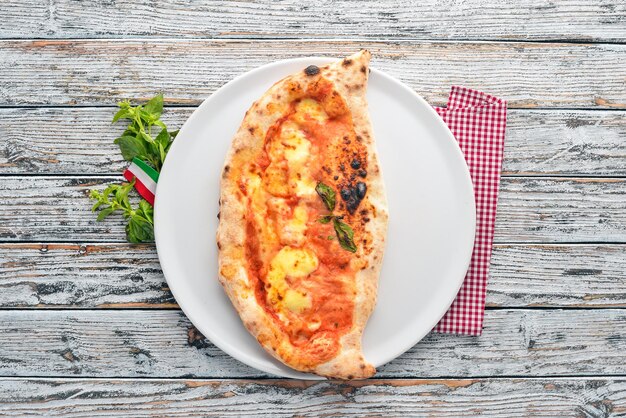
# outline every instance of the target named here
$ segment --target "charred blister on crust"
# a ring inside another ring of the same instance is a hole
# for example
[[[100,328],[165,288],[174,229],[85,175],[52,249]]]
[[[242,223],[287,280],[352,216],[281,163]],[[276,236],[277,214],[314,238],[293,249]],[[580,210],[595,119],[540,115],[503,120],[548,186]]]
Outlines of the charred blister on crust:
[[[310,66],[306,67],[304,71],[307,76],[312,76],[316,75],[320,73],[320,68],[315,65],[308,65]]]
[[[350,59],[347,58],[343,60],[342,63],[343,66],[347,67],[351,65],[352,65],[353,61]]]
[[[340,195],[343,201],[345,202],[347,211],[352,215],[356,212],[360,204],[364,200],[367,190],[367,185],[363,182],[357,182],[356,184],[350,183],[343,185],[340,191]]]
[[[356,191],[357,197],[361,200],[364,198],[367,190],[367,187],[365,183],[363,182],[358,182],[356,185]]]

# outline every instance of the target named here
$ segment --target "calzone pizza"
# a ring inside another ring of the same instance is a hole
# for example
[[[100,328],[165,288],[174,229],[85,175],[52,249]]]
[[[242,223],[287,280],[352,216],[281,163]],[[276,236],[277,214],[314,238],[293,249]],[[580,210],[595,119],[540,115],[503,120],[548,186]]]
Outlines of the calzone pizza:
[[[368,113],[366,98],[370,53],[364,50],[338,62],[322,67],[311,65],[273,85],[247,112],[228,153],[221,178],[220,219],[217,236],[220,281],[247,329],[268,353],[294,369],[332,378],[349,379],[368,378],[376,372],[361,352],[361,335],[376,302],[377,283],[383,257],[387,224],[387,203]]]

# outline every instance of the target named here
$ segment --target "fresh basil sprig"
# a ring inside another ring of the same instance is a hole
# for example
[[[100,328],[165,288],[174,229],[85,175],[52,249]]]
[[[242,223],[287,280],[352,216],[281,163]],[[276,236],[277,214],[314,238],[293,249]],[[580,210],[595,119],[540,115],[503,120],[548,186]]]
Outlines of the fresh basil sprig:
[[[133,208],[129,200],[128,194],[134,188],[134,182],[129,183],[117,184],[110,185],[103,191],[91,190],[90,194],[90,198],[97,201],[92,208],[93,211],[100,210],[97,220],[102,221],[108,216],[118,211],[122,213],[123,217],[128,220],[126,231],[127,237],[130,242],[136,243],[150,241],[154,240],[153,223],[153,208],[148,202],[142,199],[137,208]]]
[[[354,253],[357,249],[354,240],[354,231],[350,226],[342,221],[343,217],[330,214],[319,217],[318,222],[325,224],[329,224],[332,220],[334,229],[341,247],[346,250]],[[329,211],[333,211],[336,204],[336,193],[331,187],[319,181],[315,189]]]
[[[123,119],[129,119],[130,123],[124,132],[114,142],[118,145],[125,160],[130,161],[135,157],[137,157],[153,166],[156,170],[160,171],[173,140],[178,131],[169,132],[166,126],[160,119],[163,109],[163,95],[157,95],[144,105],[132,106],[128,100],[119,103],[120,110],[114,116],[113,123]],[[155,137],[153,131],[159,132]],[[155,127],[161,129],[155,131]]]
[[[168,131],[167,126],[160,120],[163,110],[163,95],[157,95],[144,105],[132,106],[128,100],[118,103],[120,109],[113,118],[113,123],[123,119],[128,119],[130,123],[120,137],[114,141],[119,147],[124,159],[130,161],[135,157],[139,158],[160,171],[166,156],[178,131]],[[92,208],[94,212],[100,210],[96,221],[101,221],[110,215],[119,211],[127,221],[126,232],[128,241],[135,243],[154,241],[153,207],[142,198],[135,207],[130,203],[129,194],[134,187],[134,182],[108,185],[102,192],[91,189],[90,198],[96,201]]]

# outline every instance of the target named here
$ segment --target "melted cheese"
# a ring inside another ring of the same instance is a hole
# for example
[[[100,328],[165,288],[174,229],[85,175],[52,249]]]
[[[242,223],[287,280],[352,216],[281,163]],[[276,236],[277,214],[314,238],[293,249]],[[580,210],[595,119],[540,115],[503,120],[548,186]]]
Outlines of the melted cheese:
[[[306,277],[317,269],[318,265],[318,260],[315,254],[309,250],[285,246],[274,257],[271,262],[267,277],[267,283],[270,285],[267,294],[267,298],[268,302],[276,307],[278,312],[282,311],[286,308],[293,312],[301,312],[311,307],[311,300],[305,293],[291,288],[286,279],[288,278],[302,278]]]
[[[298,125],[290,121],[286,121],[281,127],[280,134],[270,140],[268,148],[268,155],[271,161],[265,172],[265,187],[272,195],[285,197],[292,193],[299,197],[314,196],[315,190],[315,183],[309,172],[308,166],[311,155],[311,144],[303,131],[299,129]]]
[[[285,158],[289,163],[291,165],[304,165],[309,159],[311,143],[306,137],[303,131],[299,129],[292,123],[287,122],[283,126],[281,134],[278,138],[278,142],[283,146],[282,150]]]
[[[296,109],[295,120],[299,123],[305,123],[307,118],[310,118],[317,121],[322,122],[328,120],[328,116],[318,101],[308,98],[302,100],[296,105]]]
[[[262,239],[266,242],[275,242],[278,238],[276,235],[273,221],[267,216],[266,194],[263,190],[261,177],[257,174],[250,173],[246,179],[246,186],[250,200],[251,205],[253,209],[254,220],[258,226],[264,224],[268,226],[262,230]],[[265,247],[261,247],[262,252],[266,251]]]
[[[305,242],[306,223],[308,219],[307,211],[305,205],[298,205],[294,210],[293,217],[286,222],[284,224],[279,232],[280,239],[282,244],[289,245],[300,246]]]
[[[287,197],[290,193],[289,188],[289,180],[287,167],[279,162],[272,162],[265,171],[264,180],[264,188],[270,193],[275,196]]]

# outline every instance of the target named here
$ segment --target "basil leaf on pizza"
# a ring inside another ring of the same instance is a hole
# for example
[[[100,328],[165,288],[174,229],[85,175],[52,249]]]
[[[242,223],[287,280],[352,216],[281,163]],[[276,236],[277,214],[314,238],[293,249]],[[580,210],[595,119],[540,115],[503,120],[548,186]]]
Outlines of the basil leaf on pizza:
[[[323,224],[326,224],[332,221],[335,217],[334,215],[324,215],[318,219],[319,222]]]
[[[357,249],[354,240],[354,232],[352,228],[347,224],[335,217],[333,220],[333,226],[337,235],[337,237],[342,248],[354,253]]]
[[[358,379],[371,377],[376,369],[364,358],[361,347],[361,336],[376,302],[377,284],[383,257],[388,216],[386,198],[367,108],[366,94],[370,53],[364,50],[327,66],[310,65],[276,83],[252,104],[233,139],[222,173],[217,244],[219,252],[219,279],[246,328],[269,354],[294,369],[331,378]]]
[[[335,208],[336,202],[336,194],[332,188],[321,182],[320,181],[317,185],[315,190],[322,199],[328,210],[332,212]]]

